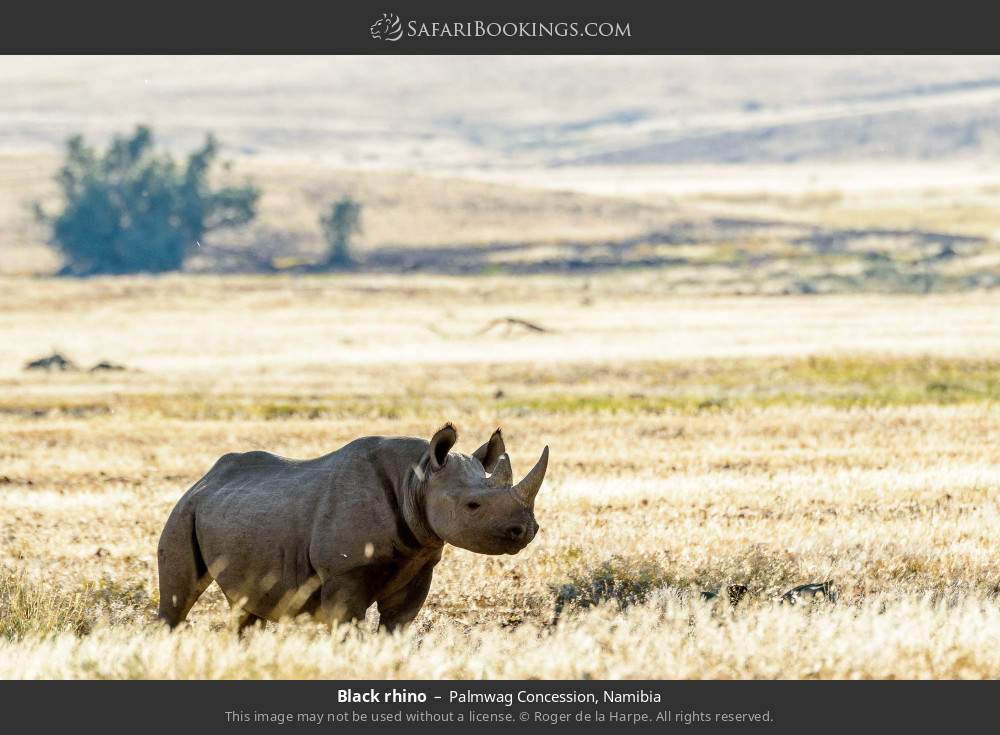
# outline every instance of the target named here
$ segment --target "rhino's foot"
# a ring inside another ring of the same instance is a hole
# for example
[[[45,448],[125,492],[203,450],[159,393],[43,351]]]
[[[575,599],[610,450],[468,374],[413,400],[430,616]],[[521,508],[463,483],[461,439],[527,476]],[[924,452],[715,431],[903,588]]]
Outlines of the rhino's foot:
[[[238,619],[237,626],[237,632],[240,637],[244,636],[246,630],[252,626],[257,625],[262,630],[267,626],[267,620],[252,613],[247,612],[243,612]]]

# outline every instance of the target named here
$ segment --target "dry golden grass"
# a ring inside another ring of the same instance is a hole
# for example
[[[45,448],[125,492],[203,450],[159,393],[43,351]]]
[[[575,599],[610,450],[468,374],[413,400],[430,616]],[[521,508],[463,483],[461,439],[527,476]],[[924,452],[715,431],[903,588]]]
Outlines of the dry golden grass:
[[[0,295],[0,677],[618,677],[935,678],[1000,676],[998,584],[1000,337],[995,294],[692,299],[664,296],[653,273],[594,278],[194,277],[3,281]],[[212,587],[195,608],[189,628],[168,636],[152,622],[156,591],[155,543],[163,522],[178,496],[224,452],[262,448],[294,457],[316,456],[364,433],[428,435],[446,420],[457,423],[461,449],[471,450],[501,424],[517,470],[525,470],[544,442],[552,446],[551,470],[538,501],[539,537],[516,557],[488,557],[448,548],[424,610],[410,630],[397,637],[375,634],[372,623],[330,634],[307,623],[289,623],[236,639],[221,594]],[[553,626],[555,589],[617,555],[622,571],[652,564],[660,585],[643,604],[566,611]],[[87,367],[104,358],[132,369],[110,373],[27,373],[20,365],[55,348]],[[837,582],[839,602],[794,609],[775,605],[772,598],[795,584],[831,578]],[[733,612],[701,605],[697,592],[729,583],[747,584],[753,597]],[[539,323],[545,333],[484,326],[509,315]]]

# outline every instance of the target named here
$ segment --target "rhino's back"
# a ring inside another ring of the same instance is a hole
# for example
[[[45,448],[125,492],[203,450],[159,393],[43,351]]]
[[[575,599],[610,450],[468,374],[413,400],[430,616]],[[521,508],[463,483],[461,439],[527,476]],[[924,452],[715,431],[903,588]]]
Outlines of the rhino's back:
[[[335,451],[315,459],[303,460],[290,459],[263,451],[227,454],[191,489],[185,499],[194,502],[197,516],[217,515],[232,523],[240,519],[252,519],[258,529],[261,524],[288,527],[296,522],[311,519],[317,511],[335,512],[340,507],[379,504],[382,488],[418,458],[426,442],[418,439],[372,436],[355,440]]]
[[[328,486],[327,481],[336,464],[336,453],[312,460],[294,460],[263,451],[244,452],[224,455],[192,490],[191,496],[201,514],[217,505],[225,506],[230,513],[239,509],[263,508],[278,509],[283,506],[298,505],[306,496],[314,496]]]

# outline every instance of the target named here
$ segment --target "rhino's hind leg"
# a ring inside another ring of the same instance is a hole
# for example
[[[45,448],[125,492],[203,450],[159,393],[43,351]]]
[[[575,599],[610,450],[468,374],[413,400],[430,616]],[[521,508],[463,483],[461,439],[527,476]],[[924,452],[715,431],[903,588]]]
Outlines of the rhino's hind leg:
[[[178,505],[171,514],[161,535],[158,547],[159,604],[158,617],[172,628],[184,621],[190,609],[212,581],[195,536],[193,509],[188,505]]]
[[[364,620],[369,603],[367,590],[363,579],[357,574],[349,573],[324,580],[320,592],[320,608],[317,612],[320,620],[328,624],[345,623]]]

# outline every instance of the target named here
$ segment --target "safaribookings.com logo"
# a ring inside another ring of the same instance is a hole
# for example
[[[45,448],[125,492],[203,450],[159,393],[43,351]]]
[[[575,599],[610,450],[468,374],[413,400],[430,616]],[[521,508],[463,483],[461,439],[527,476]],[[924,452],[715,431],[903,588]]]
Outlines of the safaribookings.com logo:
[[[630,23],[621,21],[593,21],[499,22],[476,20],[472,21],[430,22],[411,20],[404,25],[397,14],[384,12],[381,18],[370,26],[371,37],[376,40],[394,42],[405,36],[409,38],[495,38],[499,37],[518,38],[605,38],[622,37],[627,38],[631,36]]]

